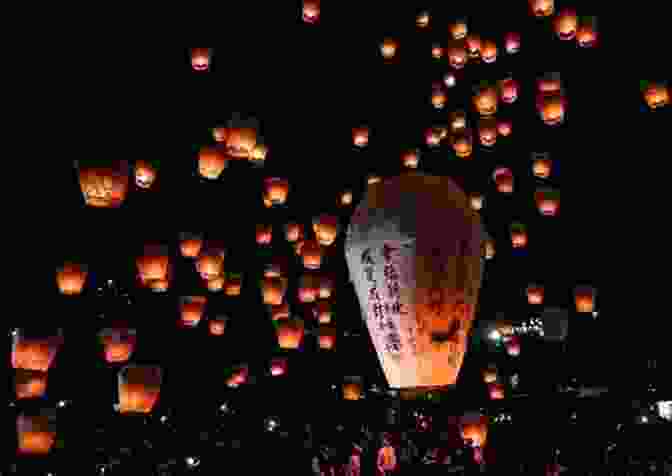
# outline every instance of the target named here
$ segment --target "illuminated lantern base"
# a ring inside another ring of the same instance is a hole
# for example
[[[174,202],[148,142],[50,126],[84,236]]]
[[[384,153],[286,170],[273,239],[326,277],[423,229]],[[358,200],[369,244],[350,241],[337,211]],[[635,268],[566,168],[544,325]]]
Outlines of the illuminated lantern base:
[[[162,378],[162,370],[158,367],[129,365],[120,370],[118,377],[119,412],[123,414],[128,413],[136,413],[147,414],[151,412],[159,397]]]
[[[16,369],[15,374],[15,388],[16,398],[20,400],[25,399],[40,398],[45,395],[47,387],[47,381],[48,373],[44,372],[20,369]]]
[[[320,326],[319,331],[318,341],[320,349],[326,350],[330,350],[334,348],[336,340],[337,332],[335,328],[326,326]]]
[[[54,415],[41,414],[34,416],[19,415],[17,418],[17,427],[18,453],[24,455],[45,455],[49,453],[54,443],[56,434],[54,422]]]

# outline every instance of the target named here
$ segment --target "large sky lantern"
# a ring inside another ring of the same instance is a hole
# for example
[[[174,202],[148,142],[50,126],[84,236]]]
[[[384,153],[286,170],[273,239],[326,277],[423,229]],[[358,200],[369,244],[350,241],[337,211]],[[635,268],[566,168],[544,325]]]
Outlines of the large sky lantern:
[[[532,152],[532,167],[533,175],[538,178],[545,179],[549,178],[551,174],[552,170],[552,161],[548,152]]]
[[[168,268],[166,275],[162,278],[146,281],[141,280],[141,284],[149,289],[153,292],[158,293],[165,293],[169,288],[173,278],[173,268],[170,262]]]
[[[384,39],[381,43],[380,48],[381,54],[386,61],[392,60],[396,56],[398,47],[398,42],[394,39],[389,37]]]
[[[308,24],[314,24],[318,22],[320,18],[321,9],[320,6],[320,0],[303,0],[302,17],[304,22]]]
[[[497,107],[498,97],[496,89],[484,82],[475,88],[473,100],[476,111],[483,117],[492,116],[497,112]]]
[[[512,245],[513,248],[526,248],[528,241],[528,237],[526,225],[517,222],[511,224],[510,229],[510,233]]]
[[[448,99],[446,92],[443,87],[442,83],[434,83],[432,86],[431,100],[432,106],[436,109],[443,109]]]
[[[203,280],[209,281],[222,276],[224,269],[224,265],[225,253],[221,250],[209,247],[205,249],[202,249],[196,261],[196,269]]]
[[[464,68],[468,60],[468,55],[466,47],[466,44],[464,40],[453,40],[449,42],[447,49],[447,53],[449,64],[453,69],[458,70]]]
[[[41,398],[46,394],[48,378],[48,372],[22,369],[15,369],[15,374],[14,378],[15,382],[15,395],[18,400]]]
[[[544,298],[544,286],[536,283],[532,283],[527,286],[526,292],[528,304],[533,305],[539,305],[543,304]]]
[[[558,93],[559,94],[545,95],[539,98],[538,107],[539,114],[545,125],[552,126],[557,126],[563,123],[565,119],[567,100],[563,95]]]
[[[82,293],[88,273],[87,266],[82,264],[68,262],[63,264],[56,272],[56,282],[60,293],[67,296],[79,295]]]
[[[368,127],[363,126],[361,127],[357,127],[352,129],[353,142],[354,146],[361,148],[368,146],[369,140],[370,132]]]
[[[152,281],[165,279],[168,273],[169,263],[168,249],[164,246],[156,244],[150,244],[144,246],[144,253],[136,259],[136,264],[139,276],[143,283],[149,283]]]
[[[282,205],[286,202],[289,190],[289,183],[286,179],[278,177],[269,177],[264,180],[264,197],[270,201],[272,205]]]
[[[308,239],[303,242],[300,253],[304,268],[311,270],[319,269],[322,263],[323,255],[324,254],[321,244],[315,239]]]
[[[137,333],[135,329],[124,328],[120,327],[102,329],[99,334],[100,341],[102,345],[104,358],[107,363],[111,364],[124,363],[128,362],[132,355],[137,344]]]
[[[519,86],[517,81],[513,77],[509,76],[504,79],[499,81],[499,85],[500,97],[502,101],[507,104],[513,103],[517,100],[518,96]]]
[[[514,178],[513,174],[509,168],[505,167],[497,167],[493,173],[493,178],[495,182],[497,191],[501,193],[509,194],[513,193],[514,185]]]
[[[225,149],[227,155],[235,159],[241,159],[248,160],[258,141],[257,132],[259,125],[257,120],[253,118],[242,119],[237,113],[228,121],[228,131]]]
[[[431,55],[433,59],[437,60],[442,58],[444,53],[444,48],[438,43],[433,43],[431,47]]]
[[[56,412],[50,409],[48,410],[42,409],[36,414],[29,415],[24,413],[17,416],[16,424],[17,432],[18,453],[24,455],[47,455],[51,450],[54,444],[56,437]]]
[[[413,149],[402,152],[402,165],[407,168],[414,169],[418,167],[420,155],[420,151],[417,149]]]
[[[180,299],[180,308],[181,324],[185,327],[196,327],[202,319],[207,302],[207,298],[204,296],[182,296]]]
[[[123,204],[128,192],[130,168],[129,162],[125,160],[108,160],[103,159],[88,161],[74,161],[78,172],[80,186],[86,205],[95,208],[118,208]]]
[[[471,439],[473,446],[482,448],[486,445],[488,432],[488,420],[487,416],[475,413],[467,413],[460,418],[460,430],[462,438],[466,442]]]
[[[59,350],[63,343],[63,331],[59,329],[55,334],[46,336],[32,335],[22,329],[17,329],[13,332],[11,361],[13,369],[21,369],[47,372],[53,363]]]
[[[210,180],[214,180],[218,179],[228,164],[228,158],[221,149],[209,146],[205,146],[200,149],[198,159],[198,169],[199,173],[202,177]]]
[[[494,41],[490,40],[484,40],[482,44],[481,51],[481,57],[484,63],[489,64],[493,63],[496,61],[498,53],[498,49],[497,45]]]
[[[213,318],[209,319],[208,323],[208,327],[210,335],[215,336],[222,336],[225,334],[228,318],[227,316],[220,315]]]
[[[287,358],[283,357],[275,357],[271,359],[270,366],[270,372],[271,376],[276,377],[285,375],[287,372],[288,363]]]
[[[661,108],[668,105],[670,102],[670,98],[671,92],[669,84],[665,81],[641,81],[641,86],[644,99],[648,107],[653,110]]]
[[[213,53],[212,48],[191,48],[191,63],[193,71],[202,72],[209,71],[211,66],[212,56]]]
[[[467,128],[461,131],[462,132],[455,133],[450,136],[450,141],[453,149],[457,157],[462,158],[470,158],[472,154],[473,150],[473,135],[470,129]]]
[[[554,19],[554,29],[557,35],[560,40],[567,41],[575,39],[578,25],[578,18],[575,10],[571,8],[563,8],[558,13]]]
[[[242,285],[242,274],[240,273],[227,272],[225,275],[225,282],[224,291],[226,296],[233,297],[241,295]]]
[[[272,225],[264,223],[256,224],[256,243],[262,246],[266,246],[271,244],[273,235],[272,231]]]
[[[583,16],[579,18],[579,23],[576,34],[577,45],[582,48],[589,48],[593,47],[597,44],[599,35],[598,31],[597,20],[596,16]]]
[[[497,131],[498,135],[504,137],[508,137],[512,132],[512,124],[510,120],[504,119],[497,119],[496,124]]]
[[[199,255],[203,245],[203,236],[201,233],[187,232],[180,232],[179,237],[179,243],[181,255],[186,258],[195,258]]]
[[[586,285],[575,286],[574,293],[574,299],[576,311],[579,313],[590,313],[594,312],[595,308],[595,303],[596,291],[594,287]]]
[[[158,171],[158,165],[156,161],[144,160],[137,160],[135,163],[135,183],[138,188],[147,189],[151,188],[156,179]]]
[[[337,328],[332,325],[320,325],[318,329],[318,344],[320,349],[325,350],[332,350],[336,344],[337,336]]]
[[[303,303],[311,303],[315,302],[319,293],[319,277],[311,273],[304,273],[299,279],[298,289],[297,292],[299,301]]]
[[[430,13],[427,11],[421,11],[416,17],[416,26],[423,29],[428,27],[430,22]]]
[[[477,59],[480,57],[482,44],[480,36],[474,33],[471,33],[466,36],[466,48],[469,58],[473,59]]]
[[[556,216],[558,213],[560,205],[560,192],[556,189],[548,187],[539,187],[535,192],[534,198],[539,212],[544,216]]]
[[[491,147],[495,145],[497,140],[497,120],[493,117],[489,117],[485,118],[482,118],[479,120],[478,129],[480,144],[486,147]]]
[[[429,176],[415,171],[369,187],[364,198],[353,215],[346,243],[346,258],[368,329],[388,383],[393,389],[455,385],[467,348],[467,338],[472,325],[481,284],[481,265],[480,252],[482,229],[479,214],[470,209],[467,195],[448,177]]]
[[[119,370],[118,377],[119,413],[123,414],[149,414],[153,409],[159,397],[162,381],[162,370],[159,366],[130,364]]]
[[[547,17],[551,16],[554,12],[555,8],[555,4],[554,0],[529,0],[530,7],[534,16],[539,17]]]
[[[342,385],[343,399],[353,401],[359,400],[362,396],[363,384],[361,376],[346,376]]]
[[[281,319],[273,321],[276,329],[276,333],[279,347],[285,350],[295,350],[300,348],[303,340],[305,330],[303,319],[292,317],[288,319]]]
[[[329,246],[335,242],[340,228],[338,217],[326,214],[322,214],[313,219],[313,230],[319,244],[323,246]]]
[[[520,51],[521,38],[519,32],[507,32],[504,37],[504,43],[505,51],[509,54],[514,54]]]
[[[449,25],[449,30],[452,38],[456,40],[463,39],[467,36],[468,32],[468,27],[466,17],[457,19]]]
[[[287,278],[281,277],[276,277],[272,278],[264,277],[261,283],[261,287],[263,300],[263,304],[274,305],[278,305],[282,303],[285,294],[287,290],[288,283]]]

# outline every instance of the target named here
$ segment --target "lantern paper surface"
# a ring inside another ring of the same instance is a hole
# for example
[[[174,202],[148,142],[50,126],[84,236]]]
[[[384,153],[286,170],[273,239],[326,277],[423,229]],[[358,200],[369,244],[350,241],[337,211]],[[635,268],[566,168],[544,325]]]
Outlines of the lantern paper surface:
[[[41,455],[48,454],[52,447],[56,437],[55,418],[54,412],[42,412],[38,415],[19,415],[16,422],[17,428],[18,452],[22,454]]]
[[[366,194],[353,217],[346,243],[346,255],[351,279],[354,283],[370,335],[389,384],[394,388],[442,386],[455,384],[466,352],[467,337],[472,325],[481,282],[480,252],[482,229],[478,214],[470,209],[468,199],[462,190],[448,178],[411,173],[369,186]]]
[[[12,349],[12,368],[19,369],[47,372],[52,364],[61,345],[63,339],[60,330],[58,335],[42,338],[32,338],[24,335],[19,331],[13,336]]]
[[[159,396],[162,379],[162,372],[161,368],[154,366],[144,366],[130,365],[123,368],[118,374],[119,406],[120,413],[150,413],[157,401]]]

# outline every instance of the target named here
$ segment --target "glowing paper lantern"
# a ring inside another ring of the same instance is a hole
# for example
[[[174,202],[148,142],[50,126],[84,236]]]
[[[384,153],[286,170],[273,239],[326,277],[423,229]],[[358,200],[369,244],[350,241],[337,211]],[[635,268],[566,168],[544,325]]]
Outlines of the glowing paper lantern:
[[[470,129],[465,129],[458,133],[454,133],[450,138],[451,144],[455,153],[457,157],[462,158],[468,158],[472,155],[473,147],[473,136]]]
[[[498,120],[497,123],[497,133],[501,136],[506,137],[510,135],[512,131],[512,125],[510,121],[506,120]]]
[[[15,392],[17,400],[39,398],[45,395],[47,387],[47,381],[48,373],[40,371],[20,369],[15,369]]]
[[[56,416],[54,411],[41,410],[38,415],[28,415],[22,414],[17,416],[16,426],[17,428],[18,453],[26,455],[45,455],[49,453],[54,443],[56,435],[56,429],[55,422]]]
[[[282,349],[291,350],[295,350],[299,348],[303,340],[304,334],[304,325],[303,320],[296,318],[290,318],[288,319],[281,319],[274,321],[279,347]]]
[[[456,70],[462,69],[466,64],[468,59],[468,55],[465,43],[463,40],[454,40],[449,43],[447,50],[448,59],[450,66]]]
[[[577,286],[574,291],[574,296],[576,311],[580,313],[590,313],[594,311],[595,306],[595,302],[596,290],[591,286]]]
[[[555,126],[562,124],[565,120],[567,100],[560,94],[555,94],[553,95],[545,95],[539,98],[537,106],[541,118],[546,125]]]
[[[467,35],[466,40],[466,46],[468,57],[474,59],[478,59],[481,53],[481,40],[479,36],[472,33]]]
[[[527,288],[526,292],[527,296],[528,304],[533,305],[539,305],[543,304],[544,296],[544,288],[542,285],[534,284],[530,284]]]
[[[213,135],[213,139],[218,143],[225,143],[228,135],[228,129],[225,127],[215,127],[212,131]]]
[[[521,350],[520,345],[520,341],[519,337],[514,335],[507,338],[505,342],[505,347],[507,352],[509,356],[519,356]]]
[[[71,263],[66,263],[56,271],[56,280],[60,293],[69,296],[81,294],[88,274],[86,265]]]
[[[135,180],[136,186],[142,189],[148,189],[152,186],[156,179],[157,173],[157,166],[150,161],[141,160],[137,160],[135,164]]]
[[[119,208],[125,200],[128,190],[130,164],[126,160],[105,160],[97,161],[93,161],[75,161],[75,166],[78,170],[80,186],[86,205],[98,208]]]
[[[353,195],[351,191],[348,190],[343,192],[340,195],[339,202],[341,206],[349,206],[352,204],[353,200]]]
[[[269,305],[271,317],[273,321],[280,319],[289,319],[290,315],[289,305],[285,302],[278,305]]]
[[[530,6],[534,16],[539,17],[547,17],[552,15],[554,11],[554,0],[529,0]]]
[[[480,144],[486,147],[491,147],[496,144],[497,136],[497,123],[495,119],[490,117],[491,118],[483,118],[479,120],[479,127],[478,129],[479,135]]]
[[[206,281],[206,286],[209,291],[214,292],[218,292],[222,291],[225,285],[226,281],[224,276],[218,276],[213,278]]]
[[[121,369],[118,375],[119,411],[122,414],[136,413],[147,414],[151,412],[159,397],[162,380],[162,369],[157,366],[143,366],[131,364]]]
[[[305,303],[311,303],[315,301],[317,297],[319,288],[319,284],[318,279],[315,275],[307,273],[301,276],[300,279],[298,289],[298,298],[300,302]]]
[[[196,268],[202,279],[209,281],[222,276],[223,271],[224,259],[224,254],[219,250],[211,249],[202,250],[196,261]]]
[[[545,187],[543,188],[538,188],[535,193],[535,199],[539,212],[544,216],[555,216],[558,212],[560,204],[560,191],[551,188]]]
[[[576,36],[578,46],[584,48],[589,48],[593,47],[597,44],[599,35],[598,33],[597,18],[592,16],[582,17],[579,20],[579,25],[577,29]]]
[[[120,328],[106,328],[101,331],[99,335],[103,348],[105,361],[108,363],[125,363],[130,359],[137,343],[136,329]]]
[[[204,310],[207,303],[207,298],[204,296],[184,296],[180,298],[180,312],[182,325],[186,327],[196,327],[203,317]]]
[[[457,81],[454,73],[450,72],[447,72],[444,76],[443,80],[446,87],[451,88],[455,86]]]
[[[181,232],[179,236],[180,244],[180,251],[182,256],[186,258],[196,258],[199,254],[202,248],[203,244],[203,239],[202,235],[198,233],[186,232]]]
[[[272,205],[282,205],[286,202],[289,190],[289,182],[285,179],[276,177],[273,177],[265,179],[264,184],[265,190],[264,197],[270,201]]]
[[[533,163],[532,167],[534,176],[540,178],[545,179],[549,177],[551,173],[552,169],[552,162],[550,158],[549,153],[545,152],[542,153],[534,152],[532,154],[532,159]]]
[[[233,158],[240,159],[249,159],[252,152],[257,144],[257,133],[258,123],[254,118],[243,119],[236,115],[228,122],[228,131],[225,150],[227,155]]]
[[[335,242],[339,229],[338,217],[331,215],[323,214],[313,219],[313,230],[319,244],[323,246],[329,246]],[[301,251],[305,253],[305,249]]]
[[[256,224],[256,243],[263,246],[270,245],[272,241],[272,225],[266,224]]]
[[[479,414],[465,414],[460,420],[461,435],[464,441],[471,440],[473,445],[477,447],[483,448],[487,442],[488,426],[488,422],[487,417]]]
[[[429,24],[430,20],[430,16],[429,12],[425,11],[419,13],[416,17],[416,24],[418,28],[426,28]]]
[[[465,38],[468,33],[468,28],[466,19],[462,18],[457,20],[450,24],[449,29],[451,35],[453,39],[457,40]]]
[[[505,398],[505,393],[503,384],[498,383],[492,383],[488,384],[488,388],[490,399],[495,400],[500,400]]]
[[[285,225],[285,234],[287,241],[291,243],[295,243],[298,241],[303,239],[303,225],[294,222],[290,222]]]
[[[511,232],[512,248],[523,248],[527,246],[528,238],[525,224],[517,223],[513,223],[510,228],[511,228]]]
[[[314,24],[318,22],[320,17],[320,0],[304,0],[303,2],[302,17],[304,22],[310,24]]]
[[[670,101],[670,89],[666,82],[642,81],[642,87],[644,99],[649,108],[653,110],[661,108],[668,105]]]
[[[320,299],[327,299],[331,297],[334,287],[334,280],[329,276],[323,275],[319,277],[319,288],[318,293]]]
[[[391,60],[395,56],[397,51],[398,45],[397,41],[391,38],[385,38],[381,44],[380,48],[382,56],[386,60]]]
[[[500,98],[504,103],[509,104],[515,102],[518,97],[518,88],[519,90],[518,82],[514,79],[509,77],[499,82]]]
[[[219,149],[212,147],[202,147],[199,153],[198,166],[199,174],[204,178],[211,180],[217,180],[223,171],[228,166],[228,161],[226,155]]]
[[[482,194],[478,193],[471,193],[469,196],[469,200],[470,206],[473,210],[477,211],[481,210],[483,206],[484,198]]]
[[[353,142],[356,147],[362,148],[367,146],[369,142],[369,127],[360,127],[358,128],[353,128],[352,135],[353,133]]]
[[[497,191],[501,193],[506,193],[508,194],[513,193],[514,179],[513,175],[510,169],[503,167],[497,167],[493,173],[493,177],[497,187]]]
[[[434,59],[441,59],[443,55],[444,51],[442,47],[438,44],[436,43],[432,45],[431,54]]]
[[[505,49],[508,54],[514,54],[520,51],[520,34],[516,32],[509,32],[505,34],[504,41]]]
[[[563,8],[554,19],[554,29],[560,40],[566,41],[575,39],[578,25],[578,21],[576,13],[572,8]]]
[[[474,97],[473,99],[475,108],[479,114],[483,117],[494,115],[497,111],[497,104],[498,98],[496,89],[485,84],[476,88]]]
[[[342,386],[343,394],[343,398],[346,400],[355,401],[360,399],[362,395],[362,381],[361,377],[357,376],[349,376],[344,378],[344,382]]]
[[[495,383],[496,382],[498,377],[497,374],[497,370],[496,366],[492,365],[491,365],[486,369],[484,370],[483,374],[484,382],[487,384]]]
[[[214,336],[223,336],[225,332],[228,318],[225,316],[219,316],[209,320],[208,325],[210,334]]]
[[[238,273],[227,273],[225,280],[225,287],[224,291],[227,296],[235,297],[240,295],[242,286],[242,275]]]
[[[485,40],[482,45],[481,50],[481,57],[484,63],[489,64],[495,62],[497,58],[498,50],[497,46],[495,42],[491,40]]]
[[[144,254],[136,259],[136,264],[141,282],[147,284],[153,281],[165,279],[168,273],[169,263],[169,257],[166,247],[159,245],[147,245],[144,250]]]
[[[457,110],[450,113],[450,127],[453,134],[461,132],[466,128],[467,124],[467,120],[465,112],[461,110]]]
[[[194,71],[201,72],[207,71],[210,69],[212,54],[212,48],[191,48],[191,64]]]
[[[467,348],[467,336],[472,324],[480,286],[481,273],[480,250],[482,230],[478,214],[470,209],[467,195],[448,177],[438,177],[412,172],[368,187],[366,195],[353,216],[346,243],[346,256],[351,279],[354,283],[372,340],[388,382],[392,388],[426,387],[455,384]]]
[[[320,325],[321,324],[327,324],[331,323],[332,317],[332,311],[330,302],[325,300],[320,300],[322,301],[318,301],[316,306],[314,309],[314,313]]]
[[[52,364],[63,342],[63,335],[60,329],[55,335],[45,336],[32,336],[20,329],[16,329],[13,334],[12,347],[12,368],[17,369],[32,370],[36,371],[47,372]]]
[[[320,268],[322,262],[323,252],[321,245],[317,240],[305,240],[300,250],[300,254],[302,258],[303,265],[306,269],[315,270]]]
[[[318,341],[320,349],[327,350],[332,350],[335,346],[337,335],[337,331],[336,327],[327,325],[320,325],[318,332]]]
[[[271,360],[270,367],[270,372],[273,377],[285,375],[287,372],[287,359],[282,357],[276,357]]]
[[[275,305],[281,304],[287,289],[287,278],[277,277],[275,278],[264,278],[261,285],[262,291],[262,295],[264,304]]]

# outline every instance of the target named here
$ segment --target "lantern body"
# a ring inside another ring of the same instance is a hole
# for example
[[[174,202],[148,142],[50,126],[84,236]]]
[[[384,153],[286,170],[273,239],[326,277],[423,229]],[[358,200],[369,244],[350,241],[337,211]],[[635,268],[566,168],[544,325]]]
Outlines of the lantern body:
[[[558,14],[554,20],[554,29],[560,40],[567,41],[575,38],[578,24],[577,16],[575,11],[571,9],[563,9]]]
[[[559,192],[555,190],[547,188],[539,188],[535,193],[535,199],[538,209],[543,216],[555,216],[558,212],[560,203]]]
[[[588,48],[592,47],[596,45],[598,41],[598,34],[597,25],[595,20],[596,19],[592,18],[585,21],[580,22],[576,33],[576,37],[578,45],[583,48]]]
[[[300,251],[300,254],[302,258],[303,265],[306,269],[315,270],[320,268],[322,260],[323,252],[322,248],[317,240],[308,240],[304,241]]]
[[[539,99],[538,107],[540,116],[545,124],[551,126],[556,126],[562,124],[565,119],[566,99],[558,93],[553,95],[546,95]]]
[[[430,128],[425,131],[425,141],[428,147],[435,147],[439,145],[441,140],[440,133],[435,129]],[[368,184],[371,184],[371,181],[369,179]]]
[[[489,87],[484,87],[479,90],[474,97],[474,104],[477,111],[481,116],[485,117],[494,115],[497,111],[497,101],[498,99],[496,89]]]
[[[397,50],[397,42],[393,39],[387,38],[383,40],[383,41],[380,47],[381,53],[385,60],[389,60],[393,58],[396,54]]]
[[[548,153],[533,153],[532,159],[533,161],[533,172],[534,176],[540,178],[545,179],[550,177],[552,169],[552,161],[548,157]]]
[[[533,14],[537,17],[547,17],[552,15],[554,11],[554,0],[529,0],[530,4]]]
[[[455,384],[466,350],[468,333],[473,321],[481,277],[480,252],[481,227],[478,215],[470,209],[467,196],[448,177],[436,177],[412,172],[369,187],[365,198],[358,207],[352,219],[346,244],[346,256],[351,278],[355,285],[367,326],[388,382],[392,388],[406,388]],[[441,222],[445,228],[436,227]]]
[[[54,443],[56,434],[55,421],[55,415],[43,411],[40,415],[21,415],[17,416],[17,429],[18,453],[26,455],[45,455],[49,453]]]
[[[494,171],[493,175],[496,185],[497,191],[501,193],[505,193],[509,194],[513,192],[513,184],[514,180],[512,172],[507,168],[503,167],[499,167]]]
[[[490,40],[485,40],[482,45],[481,50],[481,57],[484,63],[494,63],[497,58],[498,50],[497,46],[495,42]]]
[[[316,279],[314,275],[310,274],[305,274],[301,276],[298,291],[298,298],[300,302],[305,303],[310,303],[314,302],[317,298],[319,286]]]
[[[483,242],[482,250],[483,258],[487,260],[494,258],[496,251],[495,244],[493,240],[489,239]]]
[[[225,316],[221,316],[210,320],[208,324],[210,334],[214,336],[223,336],[225,332],[227,320]]]
[[[451,141],[453,149],[457,157],[462,158],[468,158],[472,155],[473,147],[473,138],[470,130],[466,129],[461,132],[455,134],[451,136]]]
[[[319,328],[318,341],[320,349],[327,350],[332,350],[335,345],[337,335],[337,331],[335,327],[331,326],[324,325],[320,325]]]
[[[271,360],[270,368],[270,372],[272,376],[281,376],[286,374],[287,370],[287,359],[279,357]]]
[[[15,392],[17,400],[26,399],[40,398],[45,395],[47,387],[47,382],[48,372],[20,369],[15,369]]]
[[[23,334],[22,330],[18,330],[13,334],[12,347],[12,368],[19,369],[47,372],[52,364],[63,341],[62,335],[59,330],[58,335],[46,337],[29,337]]]
[[[121,206],[127,196],[129,177],[129,166],[128,161],[110,161],[107,165],[90,164],[75,162],[79,172],[79,180],[81,189],[87,206],[99,208],[117,208]]]
[[[327,324],[331,323],[332,316],[331,305],[328,301],[322,300],[318,302],[317,301],[317,305],[314,310],[319,324]]]
[[[425,28],[429,25],[430,19],[430,17],[429,12],[423,11],[416,16],[416,26],[419,28]]]
[[[537,88],[538,92],[542,95],[562,94],[562,83],[559,72],[552,72],[550,73],[546,73],[537,79]]]
[[[473,210],[478,211],[482,209],[483,205],[484,198],[483,198],[482,194],[476,193],[469,195],[470,206]]]
[[[369,129],[366,127],[362,127],[358,128],[353,128],[353,142],[356,147],[364,147],[368,145],[369,139]]]
[[[288,242],[293,243],[297,242],[303,238],[303,225],[296,223],[287,223],[285,227],[285,235]]]
[[[594,307],[595,298],[595,289],[589,286],[577,286],[574,292],[574,296],[576,311],[580,313],[593,313],[595,306]]]
[[[505,103],[510,104],[516,101],[518,94],[518,82],[511,78],[502,80],[499,84],[500,86],[500,94],[501,100]]]
[[[226,157],[221,150],[211,147],[203,147],[199,153],[199,174],[204,178],[214,180],[218,178],[227,166],[228,162]]]
[[[540,285],[532,284],[527,287],[527,296],[528,304],[533,305],[539,305],[543,304],[544,296],[544,287]]]
[[[339,229],[338,217],[324,214],[313,220],[313,229],[318,243],[323,246],[330,246],[336,239]]]
[[[497,136],[497,124],[494,118],[484,118],[479,121],[479,138],[480,142],[483,146],[490,147],[494,146],[496,144]]]
[[[225,285],[226,281],[224,276],[219,276],[206,280],[206,286],[209,291],[214,292],[218,292],[222,291]]]
[[[461,435],[464,440],[471,440],[474,446],[482,448],[486,445],[488,429],[487,422],[487,417],[476,417],[470,415],[462,419],[461,426]]]
[[[238,276],[228,276],[225,280],[225,295],[232,297],[239,296],[241,292],[242,288],[242,278]]]
[[[278,278],[264,278],[262,282],[262,295],[264,304],[277,305],[281,304],[287,289],[287,278],[276,277]]]
[[[172,267],[169,262],[166,275],[162,278],[149,280],[143,280],[140,275],[140,282],[141,286],[146,287],[152,291],[157,293],[161,293],[166,292],[169,288],[170,284],[172,280],[173,272]]]
[[[443,54],[443,48],[438,44],[434,44],[433,46],[432,44],[431,54],[434,59],[438,59],[442,58]]]
[[[304,0],[303,2],[302,17],[304,22],[310,24],[314,24],[318,22],[320,17],[320,0]]]
[[[361,379],[357,377],[348,377],[342,386],[343,392],[343,399],[348,400],[355,401],[360,399],[362,394],[362,386]]]
[[[467,24],[465,20],[461,19],[462,20],[458,20],[450,25],[450,33],[453,39],[457,40],[465,38],[468,33],[468,28]]]
[[[243,365],[233,371],[231,375],[227,380],[226,384],[230,387],[235,388],[247,382],[249,374],[249,370],[247,365]]]
[[[479,36],[475,34],[468,34],[466,38],[466,48],[469,58],[476,59],[480,57],[481,51],[481,40]]]
[[[521,348],[520,347],[520,339],[516,336],[510,336],[505,343],[506,350],[509,356],[515,357],[520,355]]]
[[[649,108],[653,110],[664,107],[669,104],[670,100],[670,92],[665,84],[650,84],[644,91],[644,98]]]
[[[135,182],[138,187],[144,189],[148,189],[152,186],[155,181],[157,172],[156,168],[150,163],[142,160],[137,160],[135,167]]]
[[[69,296],[81,294],[88,274],[86,266],[74,263],[66,263],[56,272],[56,280],[60,293]]]
[[[163,246],[148,245],[145,248],[144,254],[136,259],[136,264],[140,278],[143,283],[148,283],[155,280],[165,279],[168,274],[169,262],[167,251]]]
[[[487,384],[495,383],[497,380],[497,370],[495,367],[491,367],[487,369],[486,369],[483,374],[484,382]]]
[[[136,413],[147,414],[151,412],[159,397],[162,379],[162,371],[160,367],[152,366],[145,366],[129,365],[120,370],[118,377],[119,412],[123,414]]]
[[[447,100],[447,96],[444,90],[440,87],[434,86],[432,90],[431,100],[432,106],[436,109],[442,109],[445,105]]]
[[[461,132],[465,130],[467,125],[466,113],[462,110],[459,110],[451,112],[450,117],[450,127],[453,134]]]
[[[447,50],[447,53],[450,66],[454,69],[457,70],[463,69],[467,62],[468,56],[465,44],[463,41],[455,41],[450,44]]]
[[[200,254],[203,244],[203,239],[199,234],[186,232],[182,232],[180,235],[180,251],[182,256],[186,258],[196,258]]]
[[[493,400],[499,400],[504,399],[505,395],[504,388],[502,384],[496,383],[492,383],[488,385],[488,386],[490,398]]]
[[[252,152],[257,144],[257,130],[253,127],[231,127],[228,131],[226,142],[226,152],[230,157],[240,159],[249,159]]]
[[[520,51],[520,35],[516,32],[507,32],[504,39],[505,49],[508,54],[514,54]]]
[[[263,246],[270,245],[272,241],[272,226],[265,224],[257,224],[256,229],[256,243]]]
[[[184,327],[196,327],[201,320],[202,319],[207,300],[206,296],[186,296],[180,298],[180,306],[181,322]]]
[[[271,305],[270,308],[271,318],[273,321],[281,319],[287,319],[290,317],[289,306],[287,303],[282,303],[278,305]]]
[[[105,361],[111,364],[127,362],[131,357],[137,342],[136,332],[134,329],[118,328],[109,328],[101,331],[100,336],[103,347]]]
[[[304,322],[300,319],[291,319],[283,319],[275,321],[278,344],[281,349],[291,350],[295,350],[299,348],[302,342],[304,334]]]
[[[289,184],[287,180],[282,178],[274,177],[265,179],[265,192],[264,197],[270,201],[272,205],[283,205],[287,199],[289,188]]]
[[[202,251],[196,262],[196,268],[202,279],[209,281],[221,276],[223,272],[224,256],[211,250]]]
[[[517,226],[513,225],[511,229],[511,233],[512,247],[515,248],[523,248],[527,246],[528,238],[526,230],[521,226]]]
[[[228,129],[225,127],[214,127],[212,133],[213,131],[213,139],[218,143],[225,143],[228,136]]]
[[[348,206],[352,204],[353,200],[353,195],[351,191],[344,191],[340,196],[340,204],[343,206]]]
[[[502,136],[506,137],[510,135],[512,131],[512,125],[510,121],[504,120],[501,120],[497,121],[497,133]]]
[[[208,71],[210,68],[212,51],[211,48],[191,48],[191,61],[192,67],[194,71],[201,72]]]

